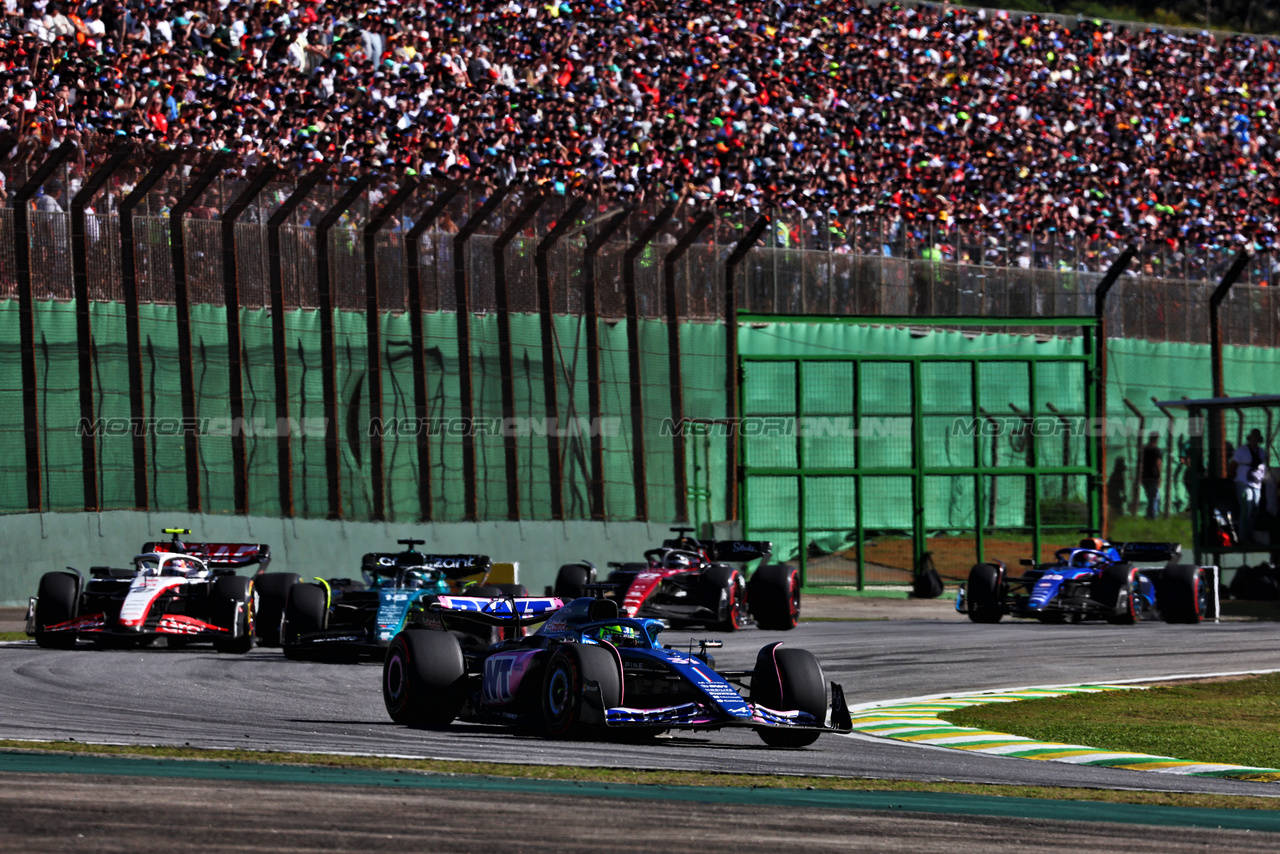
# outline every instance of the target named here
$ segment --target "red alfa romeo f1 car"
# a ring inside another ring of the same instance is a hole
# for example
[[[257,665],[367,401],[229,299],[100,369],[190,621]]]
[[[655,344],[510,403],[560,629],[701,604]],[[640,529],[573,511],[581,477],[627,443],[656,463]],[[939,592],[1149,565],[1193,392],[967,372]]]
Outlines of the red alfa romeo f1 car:
[[[754,622],[761,629],[788,630],[797,626],[800,612],[800,580],[798,568],[781,564],[763,565],[747,577],[742,570],[732,564],[768,558],[773,551],[769,541],[703,541],[691,536],[692,528],[674,527],[675,538],[664,540],[661,547],[645,551],[645,563],[609,563],[611,571],[603,582],[596,582],[596,567],[585,561],[560,567],[552,593],[568,601],[586,595],[598,595],[615,600],[626,617],[663,619],[675,627],[705,626],[717,631],[732,632]]]

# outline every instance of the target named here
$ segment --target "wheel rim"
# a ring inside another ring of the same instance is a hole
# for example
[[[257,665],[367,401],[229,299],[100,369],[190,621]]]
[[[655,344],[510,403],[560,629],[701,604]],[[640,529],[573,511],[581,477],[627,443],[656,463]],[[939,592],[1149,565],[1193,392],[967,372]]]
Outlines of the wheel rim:
[[[1195,612],[1192,617],[1198,621],[1202,619],[1206,613],[1208,608],[1208,597],[1206,587],[1202,582],[1202,578],[1201,573],[1197,572],[1194,576],[1193,581],[1195,592],[1194,600],[1195,604]]]
[[[739,590],[739,578],[735,576],[729,588],[729,619],[734,629],[740,629],[744,624],[746,616],[746,602]]]
[[[790,621],[793,626],[798,623],[800,612],[800,594],[798,574],[793,573],[791,577],[789,609],[789,615]]]
[[[563,663],[559,663],[549,675],[546,696],[548,714],[552,721],[560,722],[565,719],[569,711],[572,693],[571,688],[571,677]]]
[[[397,650],[387,662],[385,684],[388,696],[391,700],[398,703],[404,691],[405,683],[405,665],[402,657]]]

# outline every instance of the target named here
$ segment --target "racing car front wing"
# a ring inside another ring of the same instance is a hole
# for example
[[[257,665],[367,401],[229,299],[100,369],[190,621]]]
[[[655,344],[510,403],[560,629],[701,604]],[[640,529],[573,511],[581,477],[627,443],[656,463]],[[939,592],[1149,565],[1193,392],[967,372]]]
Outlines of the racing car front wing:
[[[748,703],[751,713],[749,717],[727,715],[712,704],[691,702],[667,707],[644,709],[625,707],[607,708],[604,714],[605,724],[610,727],[654,727],[702,729],[731,726],[770,727],[811,730],[836,733],[847,733],[852,731],[851,717],[841,684],[831,682],[831,701],[828,713],[828,723],[820,722],[811,714],[801,711],[778,711],[756,703]]]

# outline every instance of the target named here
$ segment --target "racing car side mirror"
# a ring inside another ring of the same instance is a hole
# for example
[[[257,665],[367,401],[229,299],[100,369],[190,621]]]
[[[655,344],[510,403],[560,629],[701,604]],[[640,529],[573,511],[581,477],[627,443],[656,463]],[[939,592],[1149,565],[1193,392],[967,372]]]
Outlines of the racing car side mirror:
[[[1027,566],[1035,566],[1036,564],[1035,559],[1024,558],[1020,560],[1020,565]]]

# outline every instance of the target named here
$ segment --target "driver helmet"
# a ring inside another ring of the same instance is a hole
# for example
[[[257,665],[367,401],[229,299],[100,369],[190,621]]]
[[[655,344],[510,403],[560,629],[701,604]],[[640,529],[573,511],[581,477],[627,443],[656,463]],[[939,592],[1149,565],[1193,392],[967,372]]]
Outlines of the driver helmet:
[[[426,579],[424,573],[416,570],[411,570],[404,573],[402,581],[403,587],[407,589],[420,589],[425,585]]]
[[[199,574],[202,568],[197,562],[185,557],[175,557],[164,563],[163,574],[168,576],[181,577],[192,577]]]
[[[1089,547],[1090,551],[1074,551],[1071,557],[1071,565],[1077,567],[1090,567],[1095,566],[1105,561],[1105,557]]]
[[[663,566],[667,568],[697,567],[697,560],[691,555],[677,552],[673,552],[665,555],[663,559]]]
[[[613,624],[592,629],[590,633],[598,640],[606,642],[618,647],[631,647],[640,646],[642,642],[640,630],[632,626]]]

